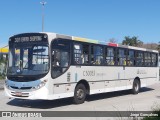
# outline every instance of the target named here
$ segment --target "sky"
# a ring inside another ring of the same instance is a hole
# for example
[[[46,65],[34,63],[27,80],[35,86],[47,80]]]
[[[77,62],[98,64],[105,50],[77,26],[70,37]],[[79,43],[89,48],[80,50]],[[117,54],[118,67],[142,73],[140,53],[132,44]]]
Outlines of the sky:
[[[46,32],[52,32],[69,35],[93,39],[103,41],[109,41],[109,39],[114,38],[119,43],[121,43],[125,36],[136,36],[145,43],[158,43],[160,40],[160,0],[45,0],[47,3],[44,10],[45,15],[44,30]],[[43,0],[3,0],[0,4],[0,47],[7,45],[9,37],[16,34],[30,32],[42,32],[42,6],[39,2]]]

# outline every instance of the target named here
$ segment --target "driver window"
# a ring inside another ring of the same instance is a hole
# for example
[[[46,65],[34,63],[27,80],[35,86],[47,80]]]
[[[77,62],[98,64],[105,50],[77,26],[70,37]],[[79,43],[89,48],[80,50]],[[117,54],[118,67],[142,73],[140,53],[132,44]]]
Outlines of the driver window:
[[[53,66],[57,67],[55,66],[59,67],[57,66],[62,67],[68,67],[69,65],[69,53],[65,51],[55,50],[53,50],[52,53],[53,60],[52,58]]]
[[[70,54],[69,56],[70,52],[70,42],[69,40],[57,39],[59,40],[54,40],[52,43],[52,77],[55,78],[61,75],[66,72],[69,66],[70,62],[70,56],[69,58]]]
[[[68,52],[62,52],[61,55],[61,67],[68,67],[69,65],[69,56]]]

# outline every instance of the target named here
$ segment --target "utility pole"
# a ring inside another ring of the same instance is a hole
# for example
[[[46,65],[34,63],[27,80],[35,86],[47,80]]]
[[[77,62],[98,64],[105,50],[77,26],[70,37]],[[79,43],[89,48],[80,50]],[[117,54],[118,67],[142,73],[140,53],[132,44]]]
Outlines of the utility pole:
[[[43,1],[39,3],[42,5],[42,32],[44,32],[44,7],[47,2]]]

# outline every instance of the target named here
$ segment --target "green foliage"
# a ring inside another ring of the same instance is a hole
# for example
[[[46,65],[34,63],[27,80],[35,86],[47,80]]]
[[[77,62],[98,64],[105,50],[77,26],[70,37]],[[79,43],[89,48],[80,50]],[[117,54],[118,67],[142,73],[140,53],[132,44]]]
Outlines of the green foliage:
[[[111,38],[111,40],[110,38],[108,42],[113,43],[117,43],[119,41],[114,38]]]
[[[160,120],[160,117],[146,117],[141,120]],[[152,113],[156,114],[160,115],[160,111],[156,111]]]
[[[5,79],[6,73],[5,69],[6,71],[7,60],[2,56],[4,55],[0,54],[0,65],[4,64],[5,66],[4,70],[2,74],[0,72],[0,79]]]
[[[6,79],[5,78],[6,76],[5,75],[0,73],[0,80]]]
[[[2,63],[7,64],[7,60],[3,58],[3,56],[4,55],[0,54],[0,65]]]
[[[152,109],[153,113],[154,114],[158,114],[158,117],[145,117],[141,120],[160,120],[160,105],[158,103],[154,103],[151,109]]]
[[[142,120],[160,120],[160,118],[158,117],[147,117]]]
[[[126,36],[124,40],[122,42],[123,45],[126,45],[139,47],[143,45],[143,42],[140,40],[138,40],[138,37],[134,36],[132,37]]]

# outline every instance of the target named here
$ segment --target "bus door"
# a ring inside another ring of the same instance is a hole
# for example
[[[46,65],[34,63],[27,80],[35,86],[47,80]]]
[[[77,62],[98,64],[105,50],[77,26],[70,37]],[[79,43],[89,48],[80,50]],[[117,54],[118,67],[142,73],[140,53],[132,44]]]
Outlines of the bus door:
[[[61,39],[55,39],[52,43],[52,49],[51,47],[52,51],[51,53],[52,55],[52,60],[51,58],[52,67],[51,74],[53,79],[54,87],[54,92],[55,94],[65,92],[66,88],[65,90],[66,85],[68,85],[70,82],[70,78],[71,74],[68,69],[69,69],[70,65],[70,42],[69,40]],[[63,83],[67,83],[68,84],[61,84]]]

